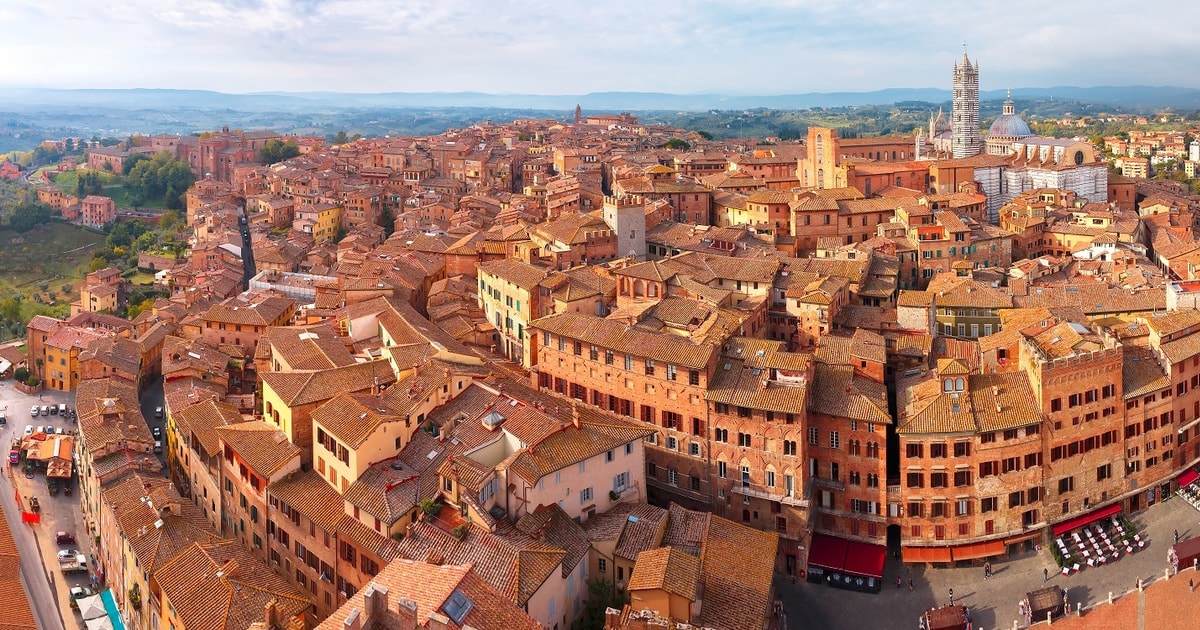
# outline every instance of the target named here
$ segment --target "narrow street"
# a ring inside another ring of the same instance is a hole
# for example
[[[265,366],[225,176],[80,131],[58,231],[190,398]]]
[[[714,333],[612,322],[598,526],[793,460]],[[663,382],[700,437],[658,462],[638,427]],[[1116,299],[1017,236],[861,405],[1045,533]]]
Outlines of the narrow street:
[[[88,574],[62,575],[57,564],[57,553],[60,548],[53,539],[57,531],[67,531],[76,535],[78,540],[74,547],[91,559],[93,552],[91,540],[84,536],[77,494],[49,496],[44,475],[38,473],[31,480],[24,477],[21,466],[6,465],[0,477],[0,499],[21,556],[21,577],[29,594],[34,614],[41,630],[82,630],[81,619],[70,606],[70,588],[89,585],[92,578]],[[7,417],[7,424],[0,427],[0,440],[7,445],[15,438],[21,436],[26,424],[60,427],[69,432],[77,428],[71,421],[58,415],[31,417],[30,408],[34,405],[64,404],[74,408],[74,395],[66,392],[47,391],[40,395],[27,395],[14,389],[10,381],[0,381],[0,411]],[[21,506],[17,504],[16,494],[22,497],[36,496],[41,504],[41,523],[36,526],[21,522]]]

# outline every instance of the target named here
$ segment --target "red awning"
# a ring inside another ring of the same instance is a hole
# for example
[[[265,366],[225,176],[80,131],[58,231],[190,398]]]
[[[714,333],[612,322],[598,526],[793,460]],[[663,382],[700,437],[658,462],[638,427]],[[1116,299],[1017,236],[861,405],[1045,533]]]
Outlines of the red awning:
[[[821,534],[813,534],[807,564],[836,571],[842,571],[845,564],[846,550],[849,541]]]
[[[1200,474],[1191,469],[1189,469],[1182,474],[1181,473],[1177,479],[1179,486],[1182,487],[1189,485],[1200,478]]]
[[[882,578],[886,555],[886,546],[853,541],[848,541],[844,572],[851,574],[866,577]]]
[[[949,547],[942,546],[938,547],[902,547],[902,561],[905,563],[948,563],[952,562],[951,551]]]
[[[986,542],[957,546],[952,549],[953,557],[955,561],[991,557],[1005,554],[1005,545],[1003,541],[996,540]]]
[[[1052,531],[1056,536],[1091,523],[1102,518],[1113,516],[1120,513],[1123,510],[1118,502],[1084,515],[1063,522],[1053,526]]]

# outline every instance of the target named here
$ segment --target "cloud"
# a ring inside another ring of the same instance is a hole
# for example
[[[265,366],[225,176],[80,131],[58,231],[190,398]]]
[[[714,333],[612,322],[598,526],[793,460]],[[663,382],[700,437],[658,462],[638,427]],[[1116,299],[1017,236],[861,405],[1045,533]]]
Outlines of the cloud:
[[[849,4],[822,0],[699,0],[683,3],[635,1],[569,2],[542,0],[112,0],[61,0],[50,6],[39,0],[6,0],[0,4],[0,24],[6,25],[0,56],[28,61],[10,65],[1,81],[9,84],[60,87],[175,87],[242,92],[278,90],[403,91],[473,91],[560,94],[608,90],[771,94],[813,91],[855,91],[894,87],[949,87],[951,65],[967,41],[972,59],[980,59],[982,87],[1156,83],[1191,86],[1200,83],[1200,70],[1186,64],[1147,64],[1107,34],[1116,23],[1124,33],[1150,32],[1169,54],[1183,60],[1200,54],[1200,41],[1182,30],[1162,30],[1161,15],[1110,0],[1057,2],[1023,0],[958,7],[928,0],[863,0]],[[1200,4],[1172,7],[1172,21],[1183,25],[1200,17]]]

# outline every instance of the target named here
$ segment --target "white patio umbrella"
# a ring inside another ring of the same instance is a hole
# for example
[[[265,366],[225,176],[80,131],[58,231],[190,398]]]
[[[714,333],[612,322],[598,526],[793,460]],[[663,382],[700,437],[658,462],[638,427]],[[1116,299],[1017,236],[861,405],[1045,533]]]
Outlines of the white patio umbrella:
[[[84,620],[89,620],[107,616],[107,612],[99,595],[91,595],[93,596],[84,597],[77,600],[79,608]]]

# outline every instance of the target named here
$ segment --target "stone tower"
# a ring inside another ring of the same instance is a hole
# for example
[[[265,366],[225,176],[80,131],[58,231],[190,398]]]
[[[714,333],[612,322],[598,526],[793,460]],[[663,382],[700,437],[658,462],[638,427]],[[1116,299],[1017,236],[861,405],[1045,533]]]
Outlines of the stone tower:
[[[956,61],[953,70],[953,98],[951,127],[953,136],[952,153],[955,158],[969,157],[981,154],[983,147],[980,130],[979,103],[979,71],[977,62],[973,65],[968,58],[965,49],[961,61]]]

